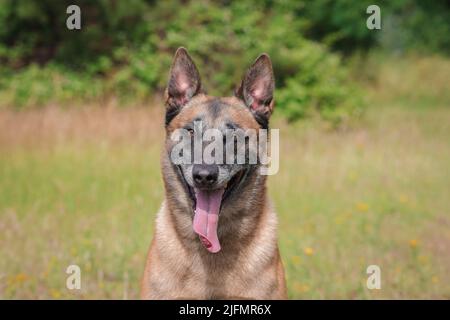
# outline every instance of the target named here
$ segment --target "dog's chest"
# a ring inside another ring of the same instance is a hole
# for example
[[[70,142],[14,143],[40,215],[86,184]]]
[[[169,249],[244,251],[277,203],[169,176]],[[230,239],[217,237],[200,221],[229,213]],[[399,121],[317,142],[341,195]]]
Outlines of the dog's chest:
[[[189,258],[178,260],[177,276],[171,277],[174,281],[171,291],[179,293],[182,296],[192,296],[201,297],[204,299],[217,299],[229,297],[240,297],[252,287],[257,285],[257,267],[253,268],[249,268],[249,261],[245,262],[238,258],[234,261],[228,259],[232,257],[223,257],[217,258],[213,256],[207,258],[201,255],[194,255]]]

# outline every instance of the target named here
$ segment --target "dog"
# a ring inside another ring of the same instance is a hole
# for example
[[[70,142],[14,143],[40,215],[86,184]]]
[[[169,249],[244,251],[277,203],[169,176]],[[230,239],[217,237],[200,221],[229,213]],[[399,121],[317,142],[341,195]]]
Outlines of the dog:
[[[171,137],[176,130],[184,129],[193,136],[195,123],[201,121],[204,129],[211,128],[221,130],[237,128],[254,130],[267,129],[274,105],[273,94],[275,84],[271,60],[267,54],[261,54],[247,71],[234,95],[230,97],[213,97],[203,93],[199,72],[186,49],[181,47],[176,51],[170,72],[168,85],[165,92],[166,102],[165,128],[166,132],[165,146],[161,156],[162,172],[165,189],[165,199],[157,215],[154,236],[147,257],[141,288],[141,298],[146,299],[287,299],[284,269],[280,256],[277,240],[277,216],[267,196],[265,176],[258,169],[262,164],[176,164],[170,159],[175,143]]]

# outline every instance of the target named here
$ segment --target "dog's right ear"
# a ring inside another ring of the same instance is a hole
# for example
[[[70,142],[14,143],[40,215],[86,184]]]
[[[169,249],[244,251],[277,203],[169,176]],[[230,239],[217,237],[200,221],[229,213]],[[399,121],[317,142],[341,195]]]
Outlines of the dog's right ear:
[[[199,72],[190,56],[185,48],[181,47],[176,51],[170,72],[168,85],[166,92],[166,104],[167,108],[166,113],[166,125],[173,119],[183,106],[184,106],[197,94],[200,92],[201,86],[201,82]]]

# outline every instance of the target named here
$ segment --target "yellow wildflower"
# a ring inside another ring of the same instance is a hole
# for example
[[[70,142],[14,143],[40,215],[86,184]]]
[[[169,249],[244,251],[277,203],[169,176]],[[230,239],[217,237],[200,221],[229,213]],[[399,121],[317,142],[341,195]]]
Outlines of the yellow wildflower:
[[[359,202],[358,204],[357,202],[356,208],[358,211],[363,212],[367,212],[369,208],[368,204],[363,202]]]
[[[16,283],[20,283],[19,284],[24,282],[28,279],[27,275],[23,273],[20,273],[16,275],[14,280],[15,280]]]
[[[403,194],[402,193],[399,197],[399,202],[403,204],[406,204],[409,200],[407,195]]]
[[[304,284],[302,284],[297,282],[295,283],[294,284],[294,289],[296,292],[303,293],[307,292],[311,289],[310,288],[308,285]]]
[[[298,256],[296,255],[292,257],[292,261],[294,265],[298,266],[300,264],[301,260],[302,259]]]
[[[424,265],[428,264],[429,260],[430,259],[426,256],[421,255],[417,257],[417,258],[420,264],[421,263],[423,265]]]
[[[414,239],[411,239],[409,242],[410,247],[415,248],[418,246],[418,240]]]
[[[51,289],[50,292],[51,297],[54,299],[59,299],[61,296],[61,292],[55,289]]]

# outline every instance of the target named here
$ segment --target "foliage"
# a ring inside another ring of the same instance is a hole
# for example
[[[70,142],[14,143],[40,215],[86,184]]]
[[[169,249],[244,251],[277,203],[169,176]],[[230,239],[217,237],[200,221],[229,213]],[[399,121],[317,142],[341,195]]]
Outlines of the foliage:
[[[448,35],[450,31],[450,6],[448,1],[395,0],[397,1],[380,0],[375,3],[370,0],[317,0],[313,1],[301,1],[293,2],[292,9],[296,16],[306,19],[302,32],[308,38],[323,42],[335,49],[345,53],[351,53],[357,50],[366,50],[375,47],[379,47],[388,52],[417,50],[426,53],[442,53],[448,55],[450,51],[450,39]],[[366,8],[373,4],[379,5],[381,13],[381,30],[377,31],[369,30],[366,26],[367,13]]]
[[[277,83],[277,109],[291,121],[315,112],[336,123],[361,109],[360,93],[350,82],[338,52],[332,53],[329,48],[345,52],[368,48],[380,42],[389,48],[391,42],[399,44],[398,35],[392,33],[395,39],[385,38],[365,27],[367,1],[346,0],[337,2],[327,0],[309,1],[188,1],[174,0],[162,1],[136,0],[131,2],[104,0],[94,2],[86,0],[75,1],[82,12],[82,31],[71,31],[66,28],[66,8],[74,1],[30,0],[0,0],[0,63],[0,101],[3,106],[24,107],[55,103],[80,102],[117,96],[122,102],[141,100],[164,89],[173,53],[179,45],[187,47],[198,64],[208,93],[230,95],[246,69],[261,51],[269,53],[273,60]],[[439,14],[440,5],[423,5],[414,0],[402,0],[400,4],[386,4],[387,16],[404,17],[406,11],[415,13],[412,18],[400,21],[414,30],[428,17],[429,12],[440,18],[425,28],[419,28],[422,39],[434,39],[430,48],[437,50],[448,48],[448,25],[443,20],[445,13]],[[437,30],[440,37],[432,37],[433,33],[426,30]],[[406,36],[404,47],[410,40]]]

